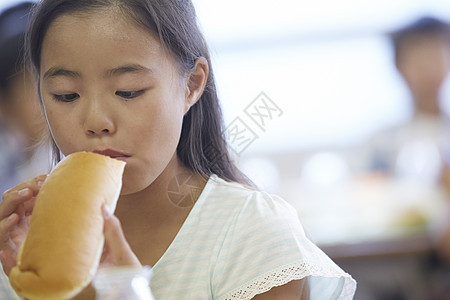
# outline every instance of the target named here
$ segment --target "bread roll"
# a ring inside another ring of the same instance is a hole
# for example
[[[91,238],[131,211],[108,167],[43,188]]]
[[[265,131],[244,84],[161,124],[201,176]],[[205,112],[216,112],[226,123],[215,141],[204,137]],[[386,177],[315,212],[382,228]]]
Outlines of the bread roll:
[[[122,181],[122,174],[125,166],[124,162],[99,154],[84,152],[78,152],[70,155],[60,162],[50,174],[37,196],[31,219],[28,233],[18,255],[17,264],[10,273],[10,283],[19,296],[34,300],[67,299],[74,296],[87,286],[92,279],[98,267],[104,243],[103,230],[103,219],[101,211],[102,203],[106,203],[113,212],[121,189]]]

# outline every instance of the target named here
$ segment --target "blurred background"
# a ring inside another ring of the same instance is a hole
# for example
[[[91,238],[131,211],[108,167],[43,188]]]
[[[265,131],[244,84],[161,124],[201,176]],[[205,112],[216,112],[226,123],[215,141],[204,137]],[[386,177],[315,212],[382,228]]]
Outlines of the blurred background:
[[[226,136],[239,164],[259,187],[282,196],[297,209],[308,236],[359,282],[355,299],[450,299],[450,277],[449,273],[450,249],[447,245],[449,172],[447,168],[450,101],[450,78],[446,75],[450,64],[450,31],[443,25],[436,29],[430,20],[416,23],[429,38],[414,36],[402,45],[420,50],[394,50],[392,34],[426,16],[450,23],[450,2],[446,0],[320,0],[316,1],[296,0],[228,0],[193,0],[204,32],[210,45],[214,70],[227,125]],[[12,4],[23,1],[1,0],[0,11]],[[4,136],[0,141],[0,150],[8,143]]]
[[[399,0],[361,1],[339,0],[304,1],[294,0],[268,1],[225,1],[195,0],[200,20],[211,47],[215,71],[228,127],[226,134],[241,166],[259,186],[282,196],[297,208],[306,232],[319,246],[358,281],[357,299],[450,299],[447,237],[448,203],[448,172],[447,168],[449,135],[448,116],[450,109],[450,80],[447,75],[450,61],[450,30],[433,22],[450,22],[450,2],[437,0]],[[401,41],[398,33],[399,50],[395,51],[393,37],[395,33],[413,23],[419,33]],[[422,19],[430,16],[439,20]]]

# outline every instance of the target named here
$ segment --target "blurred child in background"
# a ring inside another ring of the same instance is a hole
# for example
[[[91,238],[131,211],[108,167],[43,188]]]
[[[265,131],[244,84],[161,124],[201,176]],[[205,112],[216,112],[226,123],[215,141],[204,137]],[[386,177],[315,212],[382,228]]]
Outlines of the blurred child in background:
[[[413,113],[411,119],[400,125],[382,132],[374,137],[372,141],[370,167],[374,171],[378,171],[399,178],[416,179],[424,183],[437,184],[441,183],[441,176],[445,171],[443,163],[449,142],[450,126],[448,117],[442,109],[441,87],[450,69],[450,29],[449,25],[437,19],[429,17],[425,17],[395,32],[391,35],[395,56],[395,64],[400,74],[409,88]]]
[[[33,2],[23,2],[5,9],[0,16],[0,188],[2,193],[7,189],[12,187],[18,183],[49,171],[50,165],[49,147],[42,145],[45,131],[45,124],[35,85],[34,78],[24,65],[23,56],[24,36],[28,22],[28,14]]]

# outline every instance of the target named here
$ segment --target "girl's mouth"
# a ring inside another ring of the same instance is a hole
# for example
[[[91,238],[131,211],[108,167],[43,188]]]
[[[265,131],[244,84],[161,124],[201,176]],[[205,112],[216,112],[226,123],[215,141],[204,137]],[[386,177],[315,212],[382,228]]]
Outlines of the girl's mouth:
[[[106,149],[102,150],[95,150],[91,152],[103,155],[126,162],[129,157],[132,157],[129,154],[118,151],[111,149]]]

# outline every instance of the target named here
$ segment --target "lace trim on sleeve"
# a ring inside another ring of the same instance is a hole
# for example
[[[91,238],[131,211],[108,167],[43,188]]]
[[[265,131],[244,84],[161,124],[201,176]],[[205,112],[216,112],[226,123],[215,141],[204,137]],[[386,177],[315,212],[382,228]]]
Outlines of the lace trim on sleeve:
[[[219,300],[247,300],[253,298],[254,296],[268,291],[274,287],[283,285],[293,280],[299,280],[309,276],[316,276],[332,278],[345,278],[346,282],[344,284],[343,289],[337,299],[352,299],[356,288],[356,282],[352,279],[350,275],[340,270],[333,269],[328,267],[326,268],[316,264],[312,264],[305,262],[297,262],[286,265],[262,275],[244,284],[240,287],[230,292],[218,299]]]

